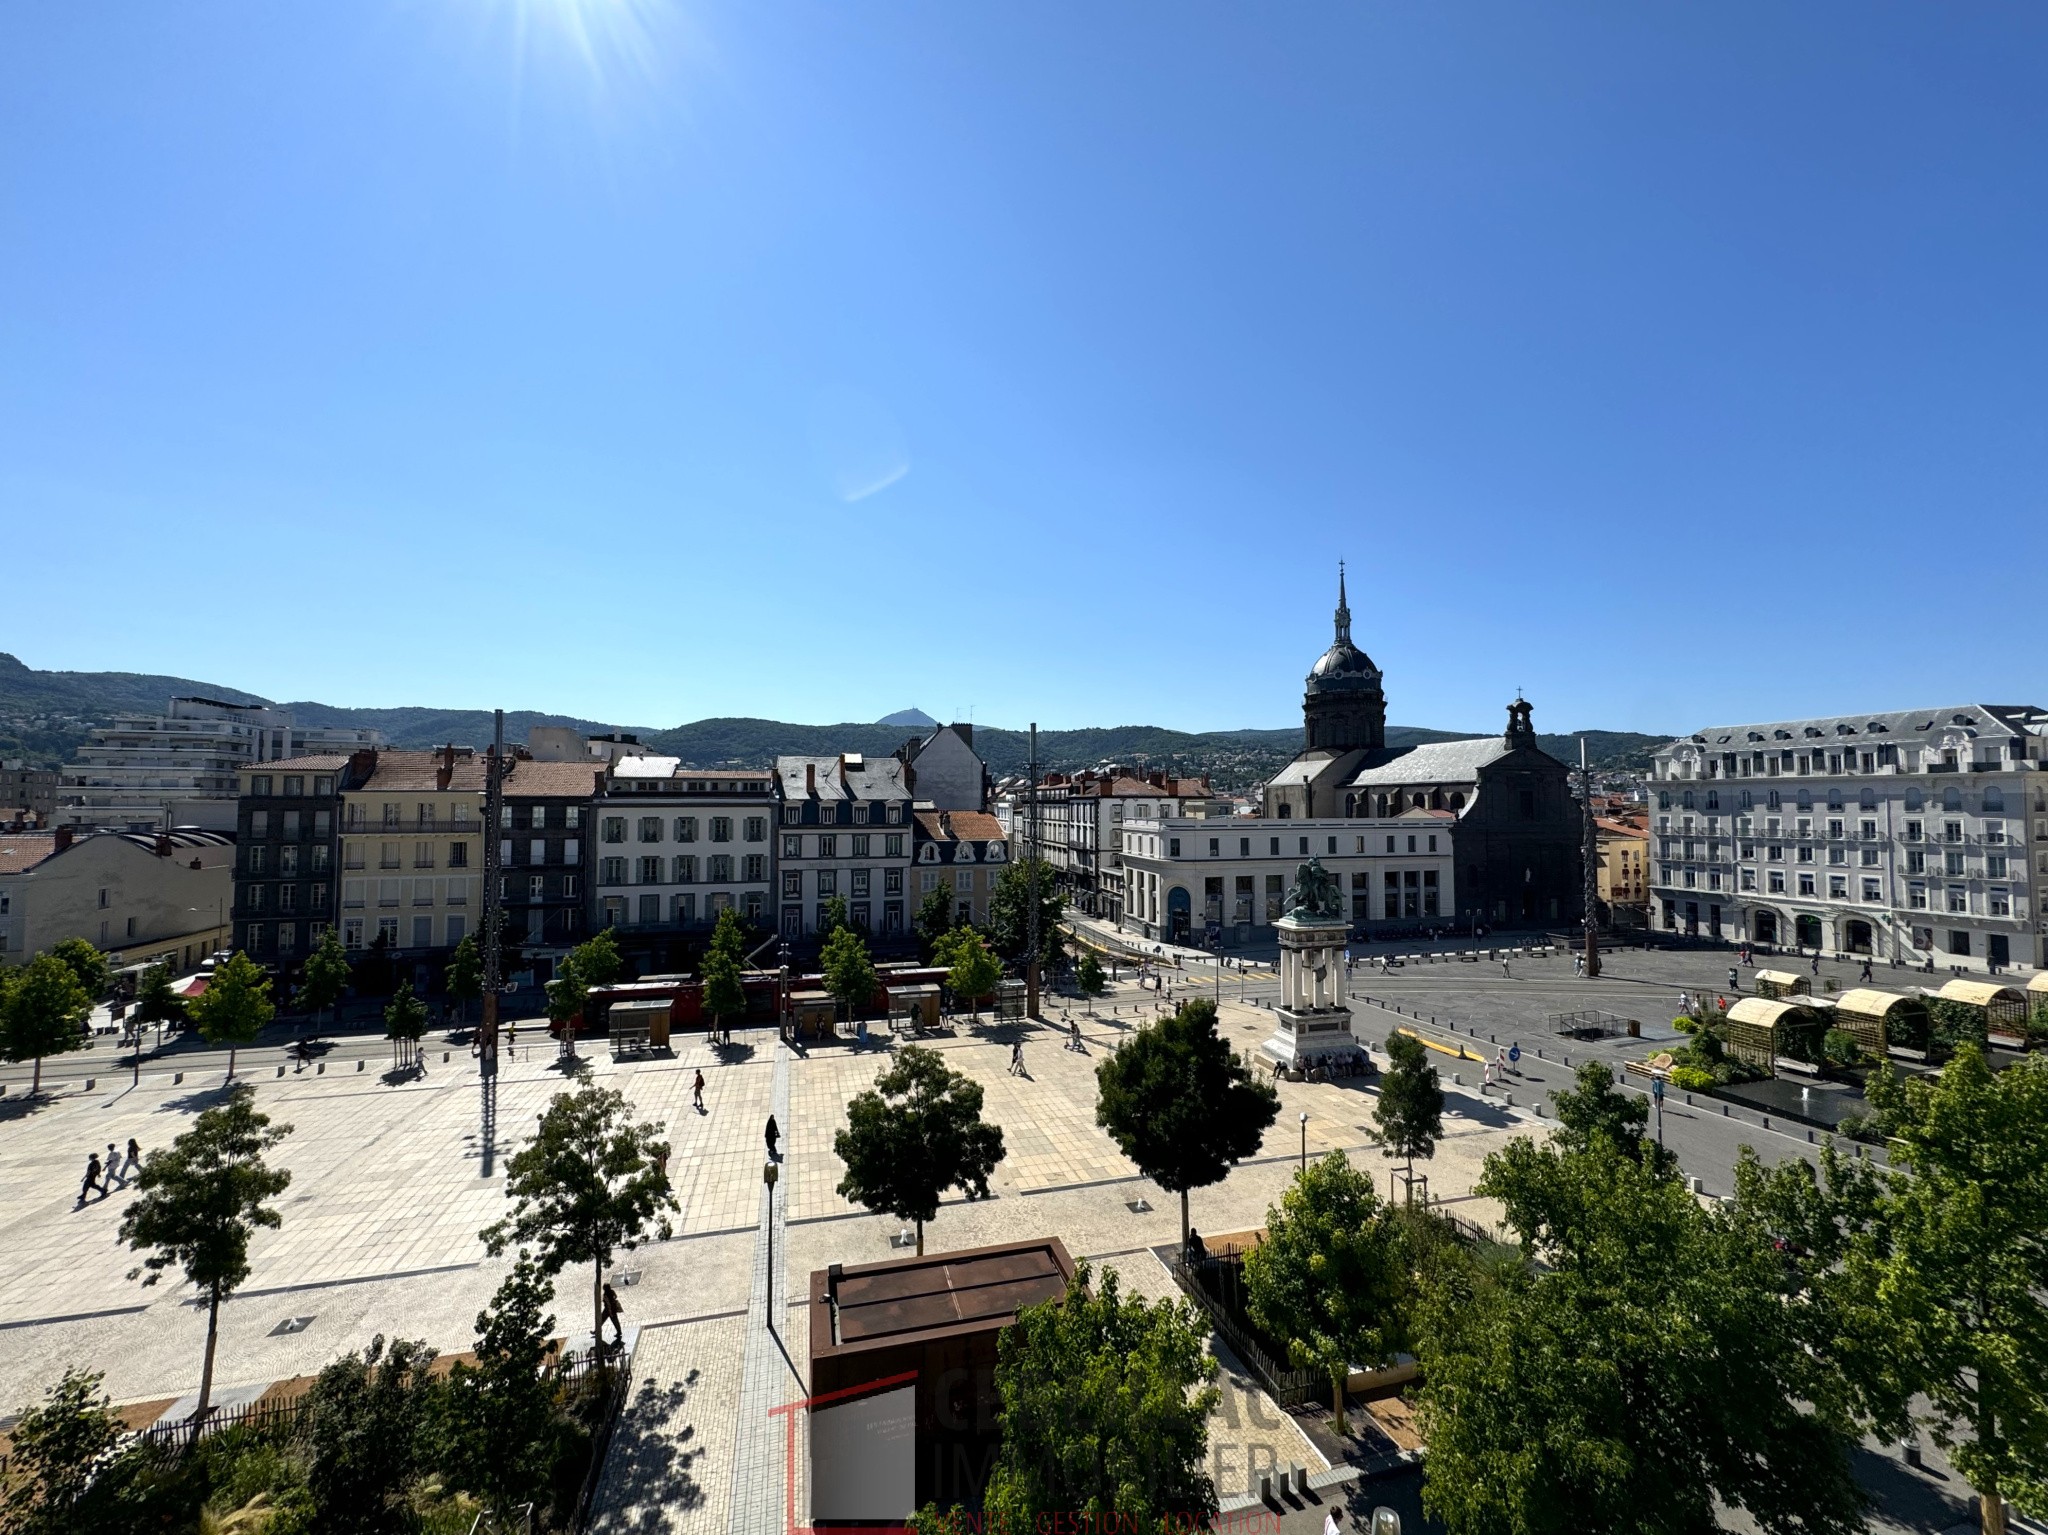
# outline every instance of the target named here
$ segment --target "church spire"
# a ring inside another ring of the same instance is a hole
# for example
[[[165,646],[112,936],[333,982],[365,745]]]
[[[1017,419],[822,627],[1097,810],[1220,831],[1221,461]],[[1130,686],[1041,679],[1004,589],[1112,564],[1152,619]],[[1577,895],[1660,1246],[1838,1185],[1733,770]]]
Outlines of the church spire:
[[[1351,644],[1350,624],[1351,617],[1347,599],[1345,585],[1344,562],[1340,559],[1340,576],[1339,599],[1334,617],[1336,642],[1341,645]]]

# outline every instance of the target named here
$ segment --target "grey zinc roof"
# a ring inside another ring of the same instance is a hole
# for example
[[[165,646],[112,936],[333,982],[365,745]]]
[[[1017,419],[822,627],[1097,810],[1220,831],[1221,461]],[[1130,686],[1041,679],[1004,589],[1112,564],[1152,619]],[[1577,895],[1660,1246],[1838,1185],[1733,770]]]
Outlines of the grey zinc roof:
[[[2004,735],[2021,735],[2045,713],[2038,706],[2018,705],[1959,704],[1848,715],[1711,726],[1676,739],[1660,751],[1689,741],[1713,748],[1773,750],[1816,740],[1869,739],[1880,741],[1920,737],[1955,727]]]
[[[1268,787],[1284,786],[1311,782],[1340,758],[1349,753],[1335,749],[1314,749],[1300,753],[1270,779]]]
[[[848,753],[842,785],[840,755],[804,755],[778,756],[774,768],[785,798],[801,799],[807,796],[807,768],[814,769],[815,796],[820,799],[912,800],[903,780],[903,761],[894,757],[863,757]]]
[[[1473,739],[1427,743],[1379,752],[1347,781],[1353,787],[1382,785],[1396,787],[1410,784],[1476,781],[1480,768],[1512,752],[1501,737],[1482,737]]]

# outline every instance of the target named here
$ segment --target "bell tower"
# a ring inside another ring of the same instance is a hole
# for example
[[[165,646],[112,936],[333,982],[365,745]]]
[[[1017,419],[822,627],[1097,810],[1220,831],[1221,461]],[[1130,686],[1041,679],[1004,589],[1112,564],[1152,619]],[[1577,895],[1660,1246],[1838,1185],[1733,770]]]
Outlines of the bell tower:
[[[1307,679],[1304,701],[1305,746],[1309,750],[1378,750],[1385,745],[1385,704],[1381,675],[1369,657],[1353,643],[1344,568],[1340,561],[1339,597],[1333,620],[1334,641],[1314,665]]]

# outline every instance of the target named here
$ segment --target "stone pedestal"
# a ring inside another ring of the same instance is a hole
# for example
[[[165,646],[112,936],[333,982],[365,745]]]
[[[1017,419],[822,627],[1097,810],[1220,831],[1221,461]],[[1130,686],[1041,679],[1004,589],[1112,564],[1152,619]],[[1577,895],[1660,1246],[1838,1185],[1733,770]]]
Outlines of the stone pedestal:
[[[1311,917],[1296,911],[1275,923],[1280,943],[1280,1000],[1274,1007],[1276,1030],[1260,1047],[1261,1055],[1291,1071],[1299,1071],[1321,1058],[1353,1054],[1357,1049],[1345,994],[1344,952],[1349,936],[1349,924],[1342,919]]]

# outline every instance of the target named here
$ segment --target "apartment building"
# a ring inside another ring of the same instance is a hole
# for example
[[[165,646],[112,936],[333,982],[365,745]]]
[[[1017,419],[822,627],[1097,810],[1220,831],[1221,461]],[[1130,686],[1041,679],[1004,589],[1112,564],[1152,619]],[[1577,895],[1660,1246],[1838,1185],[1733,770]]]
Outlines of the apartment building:
[[[482,845],[486,763],[472,748],[451,746],[429,751],[377,751],[360,782],[342,785],[340,925],[344,947],[354,952],[379,944],[390,954],[420,960],[449,949],[480,926]]]
[[[289,758],[241,769],[236,833],[237,865],[233,906],[233,946],[259,960],[289,970],[311,950],[337,918],[345,789],[359,786],[371,773],[378,753],[369,749],[352,755],[327,754]]]
[[[942,889],[949,892],[954,923],[986,927],[990,919],[990,904],[1000,875],[1009,866],[1008,845],[1004,830],[993,815],[976,811],[919,811],[914,815],[913,858],[915,877],[913,909],[933,892]]]
[[[509,762],[501,782],[499,838],[504,942],[522,948],[528,961],[559,959],[587,935],[589,829],[596,800],[605,782],[604,759],[541,761],[520,755]]]
[[[774,775],[766,770],[684,770],[673,756],[631,755],[611,764],[591,814],[597,825],[593,922],[615,930],[622,945],[641,956],[659,959],[676,937],[711,929],[723,909],[735,909],[750,925],[763,926],[770,920],[776,804]]]
[[[1006,805],[1014,858],[1030,857],[1035,848],[1068,898],[1081,912],[1120,921],[1127,887],[1121,862],[1122,830],[1126,822],[1202,814],[1223,814],[1229,808],[1205,779],[1181,778],[1161,771],[1141,772],[1115,767],[1042,777],[1035,796],[1027,789],[1013,790]]]
[[[24,758],[0,761],[0,821],[11,821],[19,811],[23,821],[33,826],[45,825],[54,814],[57,777],[56,770],[31,767]]]
[[[208,831],[76,834],[69,826],[48,831],[0,835],[0,964],[17,965],[67,939],[81,938],[105,951],[114,965],[164,960],[183,973],[227,942],[235,847],[231,835]]]
[[[1671,743],[1654,754],[1650,787],[1653,848],[1651,895],[1658,928],[1689,935],[1969,969],[2044,965],[2042,902],[2048,898],[2048,714],[2035,707],[1968,704],[1938,708],[1713,727]]]
[[[774,771],[780,818],[777,863],[780,929],[786,940],[817,936],[833,899],[845,901],[849,923],[885,943],[904,940],[909,932],[906,890],[912,857],[912,797],[901,758],[844,754],[837,756],[779,756]]]

